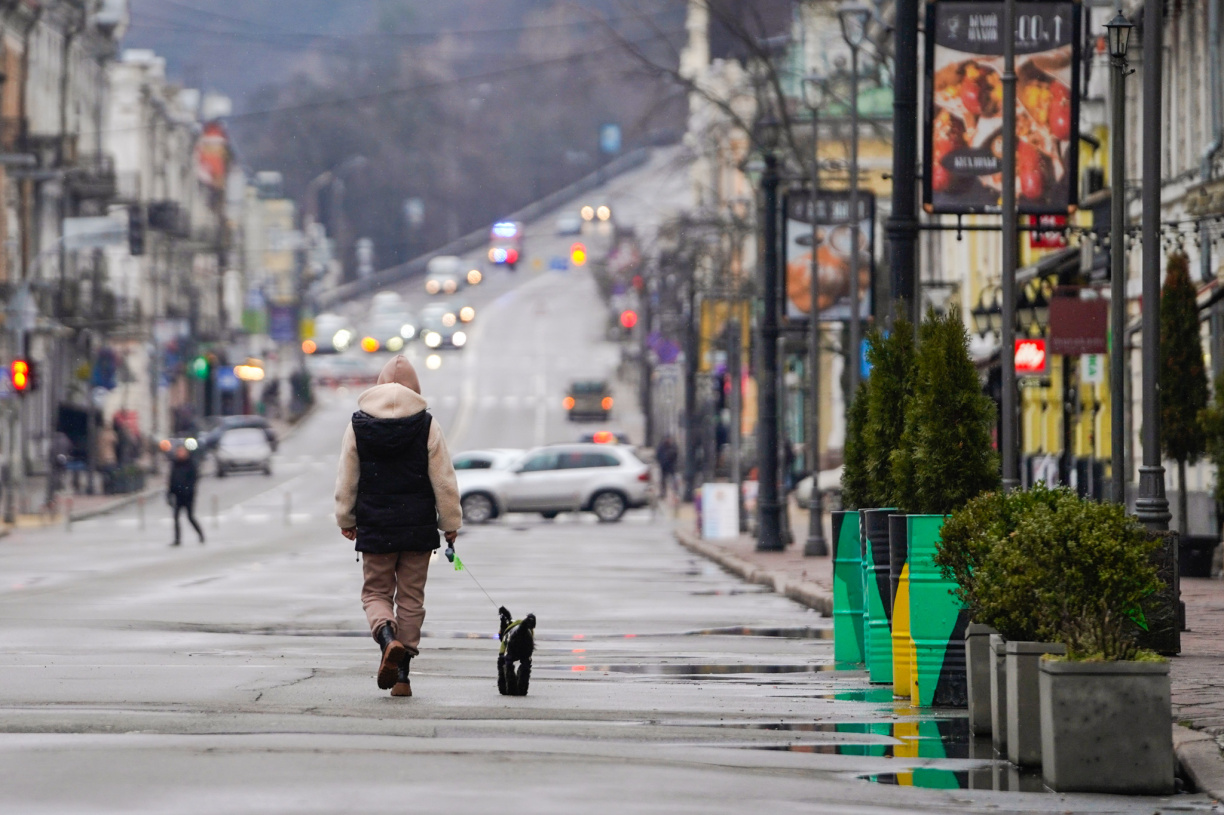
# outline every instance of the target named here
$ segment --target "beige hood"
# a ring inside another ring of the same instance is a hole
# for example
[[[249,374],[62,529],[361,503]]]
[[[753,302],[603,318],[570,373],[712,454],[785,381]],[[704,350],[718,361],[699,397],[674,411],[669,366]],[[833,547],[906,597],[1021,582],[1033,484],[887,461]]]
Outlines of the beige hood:
[[[420,385],[418,376],[412,364],[402,355],[397,355],[387,362],[381,371],[375,386],[362,393],[358,400],[358,407],[369,415],[379,418],[401,418],[413,415],[427,409],[428,405],[426,401],[420,394]]]

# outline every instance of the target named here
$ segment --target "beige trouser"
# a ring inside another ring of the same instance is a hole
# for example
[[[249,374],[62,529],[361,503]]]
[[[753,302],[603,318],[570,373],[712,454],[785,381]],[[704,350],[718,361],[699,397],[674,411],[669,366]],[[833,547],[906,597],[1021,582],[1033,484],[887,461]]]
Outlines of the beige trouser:
[[[387,554],[363,553],[364,583],[362,593],[362,602],[373,636],[385,623],[392,623],[398,641],[403,644],[412,656],[417,656],[423,621],[425,617],[424,592],[431,552],[403,552]]]

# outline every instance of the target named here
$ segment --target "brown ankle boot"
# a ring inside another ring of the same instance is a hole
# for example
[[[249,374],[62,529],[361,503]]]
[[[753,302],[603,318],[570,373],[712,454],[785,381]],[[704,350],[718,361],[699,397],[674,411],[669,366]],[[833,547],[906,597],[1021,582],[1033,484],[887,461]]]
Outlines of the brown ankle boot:
[[[391,690],[391,696],[396,697],[411,697],[412,693],[409,674],[411,655],[405,654],[399,665],[397,673],[397,678],[395,683]]]
[[[395,638],[391,625],[387,622],[376,633],[375,638],[381,646],[383,651],[377,675],[377,684],[380,689],[387,689],[392,687],[396,682],[398,674],[398,666],[406,654],[406,648]]]

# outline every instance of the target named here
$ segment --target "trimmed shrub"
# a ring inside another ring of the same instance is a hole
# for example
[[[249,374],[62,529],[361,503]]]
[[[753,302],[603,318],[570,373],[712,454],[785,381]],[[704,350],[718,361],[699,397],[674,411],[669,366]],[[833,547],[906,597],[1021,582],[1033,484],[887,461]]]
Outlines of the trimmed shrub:
[[[862,382],[859,388],[857,397],[848,411],[841,485],[843,507],[847,509],[869,508],[875,505],[871,503],[864,437],[863,439],[867,415],[867,382]]]
[[[905,425],[905,409],[911,402],[915,354],[915,344],[913,324],[899,316],[888,335],[875,328],[870,334],[867,355],[871,368],[866,395],[867,412],[864,440],[868,488],[873,507],[897,506],[896,481],[893,471],[893,453],[901,446]]]

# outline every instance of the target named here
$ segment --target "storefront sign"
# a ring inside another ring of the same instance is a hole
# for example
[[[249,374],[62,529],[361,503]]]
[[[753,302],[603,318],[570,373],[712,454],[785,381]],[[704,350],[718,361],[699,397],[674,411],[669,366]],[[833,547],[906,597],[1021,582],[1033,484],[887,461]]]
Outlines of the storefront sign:
[[[934,32],[927,40],[928,91],[925,153],[924,199],[928,211],[939,213],[997,213],[1001,211],[1003,24],[1003,3],[945,0],[929,4],[926,32]],[[1067,214],[1077,203],[1078,143],[1079,5],[1069,2],[1026,2],[1019,4],[1015,32],[1016,72],[1017,198],[1019,212],[1029,214]]]
[[[787,194],[785,204],[785,273],[783,277],[785,316],[791,322],[806,323],[811,311],[811,269],[812,251],[816,252],[819,281],[819,319],[823,322],[845,322],[850,318],[850,274],[853,234],[849,192],[820,190],[814,199],[807,190]],[[858,263],[860,319],[868,319],[872,310],[872,292],[874,287],[875,197],[871,192],[860,191],[858,198]]]
[[[1042,339],[1016,339],[1015,344],[1015,371],[1017,376],[1040,376],[1045,374],[1047,365],[1046,341]]]
[[[1063,215],[1042,215],[1040,216],[1030,216],[1028,220],[1030,227],[1039,227],[1028,232],[1030,249],[1049,249],[1066,248],[1068,243],[1065,231],[1067,224],[1067,217]]]
[[[1108,312],[1108,301],[1101,298],[1081,299],[1077,296],[1056,296],[1050,299],[1050,353],[1062,355],[1103,354],[1107,352]]]
[[[1105,383],[1105,369],[1107,356],[1103,354],[1083,354],[1080,359],[1080,384],[1100,385]]]

